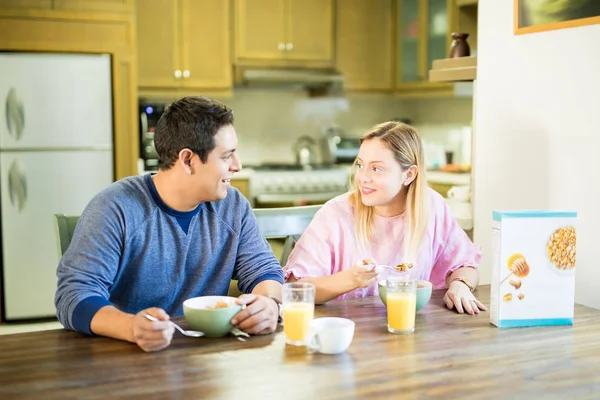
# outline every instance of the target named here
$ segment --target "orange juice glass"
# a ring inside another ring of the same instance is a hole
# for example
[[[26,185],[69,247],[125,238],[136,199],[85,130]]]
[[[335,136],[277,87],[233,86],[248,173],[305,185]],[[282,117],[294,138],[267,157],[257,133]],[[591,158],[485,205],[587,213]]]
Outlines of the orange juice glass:
[[[297,346],[304,346],[308,334],[310,323],[313,319],[314,315],[315,293],[315,285],[308,283],[295,282],[284,284],[282,292],[283,296],[283,321],[284,331],[286,338],[286,343]]]
[[[417,287],[416,280],[404,278],[389,278],[386,280],[387,294],[387,304],[388,326],[388,332],[396,334],[404,334],[414,332],[415,327],[416,309],[416,291]]]

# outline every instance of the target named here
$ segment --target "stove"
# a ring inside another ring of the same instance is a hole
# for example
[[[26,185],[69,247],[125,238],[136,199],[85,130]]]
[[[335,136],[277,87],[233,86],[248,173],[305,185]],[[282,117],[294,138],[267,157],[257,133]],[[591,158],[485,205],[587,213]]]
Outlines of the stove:
[[[295,164],[263,164],[253,167],[244,167],[254,170],[250,177],[250,191],[252,198],[252,203],[256,206],[268,206],[274,204],[289,203],[293,205],[306,204],[322,204],[330,199],[348,191],[349,187],[350,166],[320,165],[303,166]]]
[[[249,167],[245,166],[245,168],[249,168],[255,171],[309,171],[326,170],[330,170],[336,168],[336,165],[314,164],[305,166],[297,164],[287,164],[268,163],[264,164],[261,164],[257,166],[253,166]]]

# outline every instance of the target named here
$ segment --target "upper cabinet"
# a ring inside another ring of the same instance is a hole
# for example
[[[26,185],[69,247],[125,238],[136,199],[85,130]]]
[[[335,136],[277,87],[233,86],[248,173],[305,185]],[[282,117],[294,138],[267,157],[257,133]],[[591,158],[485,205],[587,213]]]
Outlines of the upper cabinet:
[[[0,8],[17,9],[45,9],[64,10],[79,11],[108,12],[112,13],[117,12],[132,12],[134,0],[0,0]]]
[[[477,0],[456,0],[455,17],[456,31],[468,35],[467,41],[470,51],[470,57],[448,58],[448,55],[435,61],[432,68],[429,72],[429,80],[432,82],[448,82],[471,81],[476,79],[477,73],[477,27],[478,5]]]
[[[453,0],[398,0],[397,14],[398,18],[397,32],[398,36],[397,63],[397,91],[402,92],[408,92],[423,93],[429,91],[451,91],[450,85],[428,83],[428,72],[431,68],[433,61],[437,59],[447,58],[453,27]]]
[[[13,9],[51,9],[52,5],[52,0],[0,0],[0,8]]]
[[[53,7],[56,9],[83,11],[99,11],[122,12],[128,12],[133,10],[133,0],[53,0]]]
[[[394,86],[394,43],[394,0],[344,0],[338,3],[336,14],[336,66],[343,74],[345,79],[344,87],[349,90],[392,90]]]
[[[295,66],[330,66],[333,62],[333,0],[235,0],[235,53],[237,64],[253,64]]]
[[[181,89],[205,90],[229,90],[232,84],[230,53],[230,12],[229,1],[217,0],[143,0],[137,2],[137,24],[139,85],[141,94],[156,92],[176,92]]]

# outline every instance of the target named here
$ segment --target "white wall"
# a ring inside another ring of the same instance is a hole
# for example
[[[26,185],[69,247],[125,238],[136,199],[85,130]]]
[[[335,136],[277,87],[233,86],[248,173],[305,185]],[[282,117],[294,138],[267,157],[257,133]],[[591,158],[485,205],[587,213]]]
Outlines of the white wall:
[[[571,208],[578,211],[576,290],[576,302],[600,309],[600,52],[600,25],[596,25],[521,35],[513,35],[513,0],[479,0],[478,33],[478,64],[475,105],[474,174],[474,206],[475,242],[481,245],[484,251],[482,282],[489,283],[491,266],[491,232],[492,210],[502,208]]]
[[[218,99],[234,109],[236,130],[238,134],[239,146],[242,163],[247,165],[265,162],[295,162],[292,145],[301,135],[307,135],[316,139],[322,135],[323,129],[332,124],[336,124],[346,130],[346,134],[359,136],[375,124],[399,117],[409,117],[414,113],[410,102],[390,95],[378,94],[353,94],[347,97],[308,98],[305,91],[242,89],[234,91],[234,97]]]

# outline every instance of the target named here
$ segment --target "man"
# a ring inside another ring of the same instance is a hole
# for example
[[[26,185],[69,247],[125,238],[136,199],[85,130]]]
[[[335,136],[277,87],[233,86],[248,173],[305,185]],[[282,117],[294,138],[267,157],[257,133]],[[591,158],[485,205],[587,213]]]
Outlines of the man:
[[[155,145],[159,158],[159,173],[125,178],[112,184],[93,198],[81,215],[69,247],[57,268],[58,284],[55,301],[59,321],[67,328],[92,335],[100,335],[133,342],[146,351],[156,351],[168,347],[174,331],[168,315],[182,315],[182,302],[189,298],[204,295],[226,295],[231,279],[237,279],[241,295],[237,303],[248,306],[231,319],[236,327],[250,334],[268,334],[276,330],[283,273],[268,244],[259,232],[253,212],[247,200],[235,189],[230,187],[230,178],[242,168],[236,152],[237,144],[232,111],[225,106],[203,97],[187,97],[173,103],[160,118],[155,131]],[[143,317],[146,312],[161,321],[153,322]]]

